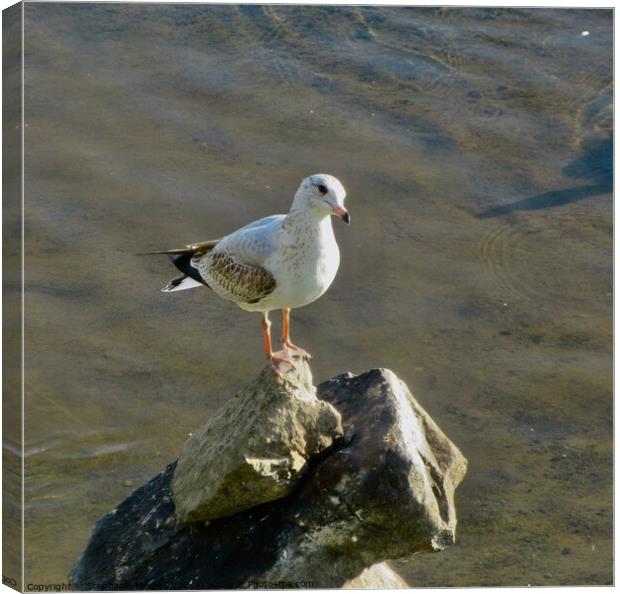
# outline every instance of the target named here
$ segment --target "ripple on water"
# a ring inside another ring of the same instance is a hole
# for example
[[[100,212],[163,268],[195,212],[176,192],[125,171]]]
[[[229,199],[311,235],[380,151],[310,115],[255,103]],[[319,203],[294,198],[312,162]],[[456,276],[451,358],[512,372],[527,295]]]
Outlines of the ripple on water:
[[[114,430],[102,428],[67,433],[59,432],[41,439],[28,440],[25,444],[24,451],[24,456],[36,463],[37,459],[43,458],[47,461],[57,460],[80,459],[86,460],[108,455],[134,451],[143,444],[145,440],[126,440],[127,435],[122,435],[119,430]]]
[[[580,97],[574,103],[572,107],[574,117],[573,148],[582,149],[582,145],[593,137],[611,137],[613,129],[613,84],[612,80],[601,86],[601,76],[584,76],[586,84]]]
[[[506,302],[522,301],[542,305],[546,302],[569,299],[587,301],[592,299],[592,283],[601,280],[598,276],[594,278],[596,263],[611,257],[609,239],[610,223],[608,214],[584,209],[574,213],[559,213],[537,218],[520,218],[512,217],[507,221],[499,221],[486,232],[479,244],[477,254],[480,265],[496,290]],[[603,295],[607,288],[601,285],[599,294]],[[601,253],[607,253],[606,257],[601,258]]]
[[[371,14],[370,9],[355,9],[355,14],[368,32],[368,37],[375,45],[374,52],[381,53],[382,75],[391,75],[401,90],[407,89],[441,99],[446,99],[452,96],[465,86],[465,61],[462,48],[456,45],[457,31],[452,25],[444,25],[439,18],[431,25],[418,18],[403,18],[403,12],[388,14],[387,18],[376,23],[369,18]]]

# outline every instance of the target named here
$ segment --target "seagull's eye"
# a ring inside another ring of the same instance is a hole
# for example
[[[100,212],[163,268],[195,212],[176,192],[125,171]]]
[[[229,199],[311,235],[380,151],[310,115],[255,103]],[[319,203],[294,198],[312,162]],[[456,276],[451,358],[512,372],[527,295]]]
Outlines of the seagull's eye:
[[[328,190],[326,186],[322,184],[320,184],[316,186],[319,192],[323,195],[327,194],[328,192]]]

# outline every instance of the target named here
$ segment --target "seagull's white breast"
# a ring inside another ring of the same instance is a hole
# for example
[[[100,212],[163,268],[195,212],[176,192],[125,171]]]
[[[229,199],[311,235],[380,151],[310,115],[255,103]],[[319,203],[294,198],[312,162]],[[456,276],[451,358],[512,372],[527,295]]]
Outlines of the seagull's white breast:
[[[276,290],[251,309],[261,311],[284,308],[296,308],[309,304],[324,294],[335,278],[340,262],[340,252],[333,232],[330,216],[325,217],[319,221],[309,212],[307,217],[300,217],[283,226],[276,239],[276,248],[264,262],[265,268],[270,271],[276,281]],[[241,306],[246,310],[245,304]]]

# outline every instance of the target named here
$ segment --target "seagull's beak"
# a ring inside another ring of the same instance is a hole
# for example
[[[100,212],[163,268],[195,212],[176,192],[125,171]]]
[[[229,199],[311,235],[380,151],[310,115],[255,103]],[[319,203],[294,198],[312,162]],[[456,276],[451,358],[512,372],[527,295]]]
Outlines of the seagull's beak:
[[[332,214],[336,215],[337,216],[347,224],[350,224],[350,216],[348,212],[345,208],[341,207],[334,207],[332,210]]]

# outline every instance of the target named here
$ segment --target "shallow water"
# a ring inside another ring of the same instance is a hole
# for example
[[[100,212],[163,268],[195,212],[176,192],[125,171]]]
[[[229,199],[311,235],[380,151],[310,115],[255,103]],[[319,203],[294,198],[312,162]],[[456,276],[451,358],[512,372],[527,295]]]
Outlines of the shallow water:
[[[186,436],[261,368],[263,361],[259,320],[202,290],[166,295],[158,291],[174,274],[165,258],[140,259],[134,253],[220,236],[257,217],[286,210],[301,178],[321,170],[338,176],[348,190],[353,226],[335,225],[342,253],[341,271],[324,298],[293,314],[293,338],[313,353],[315,380],[380,366],[393,368],[469,459],[471,468],[456,496],[460,522],[457,545],[445,552],[396,564],[412,586],[612,583],[612,14],[610,10],[561,10],[82,4],[26,4],[26,509],[27,583],[63,582],[87,541],[93,522],[177,456]]]

